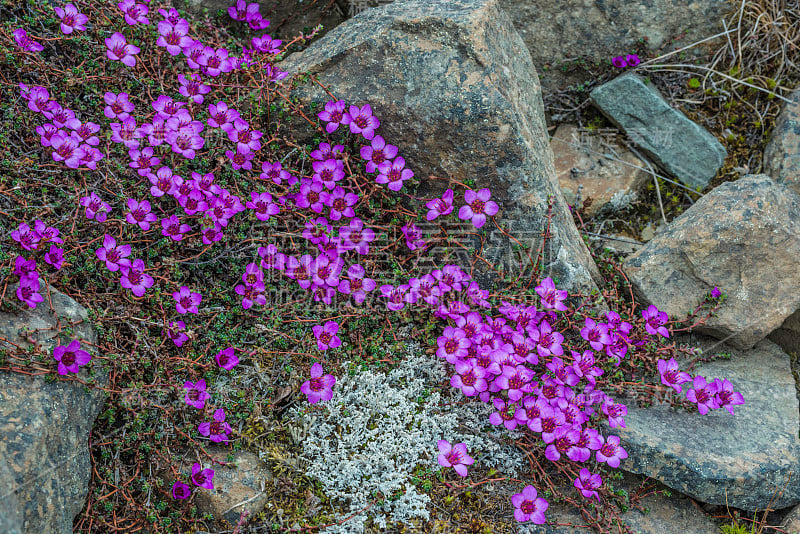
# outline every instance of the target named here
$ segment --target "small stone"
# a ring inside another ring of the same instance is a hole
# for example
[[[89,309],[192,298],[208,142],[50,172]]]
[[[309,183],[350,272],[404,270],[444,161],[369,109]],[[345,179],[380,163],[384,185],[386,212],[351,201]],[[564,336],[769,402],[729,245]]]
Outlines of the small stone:
[[[554,156],[554,164],[561,191],[568,204],[578,206],[587,198],[591,197],[593,201],[585,213],[590,218],[602,213],[618,210],[628,206],[636,197],[649,178],[644,162],[623,147],[613,144],[616,155],[608,154],[616,159],[604,156],[611,151],[603,145],[601,135],[587,135],[572,124],[563,124],[558,127],[550,143]]]
[[[640,149],[669,174],[692,188],[705,188],[723,165],[727,152],[720,142],[704,128],[690,120],[682,113],[671,106],[654,87],[635,74],[626,74],[594,89],[590,94],[591,101],[605,116],[626,133]]]

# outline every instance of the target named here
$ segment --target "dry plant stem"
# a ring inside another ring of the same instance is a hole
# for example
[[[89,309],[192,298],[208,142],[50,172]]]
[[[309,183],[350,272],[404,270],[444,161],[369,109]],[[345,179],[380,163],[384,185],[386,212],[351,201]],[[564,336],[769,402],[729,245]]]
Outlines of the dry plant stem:
[[[665,225],[668,224],[664,211],[662,199],[660,191],[660,187],[657,176],[652,166],[649,161],[638,152],[630,143],[626,142],[626,147],[640,159],[646,163],[649,171],[653,178],[657,195],[658,202],[662,219]]]

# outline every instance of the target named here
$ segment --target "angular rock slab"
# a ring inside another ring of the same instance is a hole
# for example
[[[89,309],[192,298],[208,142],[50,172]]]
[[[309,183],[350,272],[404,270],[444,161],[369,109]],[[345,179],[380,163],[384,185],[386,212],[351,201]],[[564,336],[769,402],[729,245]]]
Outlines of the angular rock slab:
[[[689,187],[704,189],[722,166],[727,153],[724,147],[712,134],[677,110],[670,106],[657,89],[637,75],[631,73],[619,77],[594,89],[590,94],[590,100],[606,117],[621,129],[649,156],[668,173]]]
[[[716,286],[729,296],[717,313],[694,331],[711,335],[739,348],[750,348],[777,328],[800,307],[800,270],[797,265],[800,254],[800,196],[765,175],[748,175],[734,182],[724,183],[700,199],[651,240],[646,246],[625,260],[623,269],[641,299],[656,306],[673,318],[683,319]]]
[[[594,200],[586,211],[587,217],[593,217],[601,213],[617,210],[629,205],[636,197],[650,176],[645,169],[646,163],[638,158],[630,151],[618,146],[614,147],[621,162],[604,156],[610,151],[601,144],[602,137],[598,135],[582,135],[575,124],[560,124],[551,141],[550,145],[554,155],[554,164],[561,191],[568,204],[577,205],[590,196]]]
[[[780,509],[800,503],[800,411],[788,356],[776,344],[764,339],[752,349],[743,351],[724,345],[710,338],[698,336],[692,343],[710,354],[729,352],[732,358],[697,365],[692,373],[709,379],[727,378],[744,397],[745,404],[734,407],[735,415],[731,416],[726,409],[712,410],[706,416],[674,409],[663,403],[642,409],[627,401],[628,414],[625,418],[626,428],[604,429],[609,433],[618,435],[630,456],[619,465],[621,469],[651,477],[702,502],[718,505],[727,504],[732,507],[753,511],[767,508]],[[690,342],[690,338],[684,336],[675,341]],[[785,487],[782,496],[775,495]]]
[[[616,56],[632,53],[641,39],[646,38],[645,47],[652,53],[662,54],[683,47],[724,31],[722,20],[724,16],[739,8],[724,0],[532,0],[501,0],[500,7],[508,13],[530,52],[546,93],[563,89],[570,84],[588,81],[588,73],[563,74],[557,65],[568,58],[585,57],[591,61],[605,62]],[[702,54],[706,45],[702,44],[685,51],[689,56]],[[544,66],[549,63],[553,67],[543,72]]]
[[[789,98],[792,102],[781,104],[784,106],[779,114],[769,140],[764,150],[763,165],[764,173],[773,178],[777,183],[784,183],[800,195],[800,90],[795,90]]]
[[[213,481],[214,489],[196,488],[198,506],[201,511],[213,514],[216,520],[224,520],[232,525],[236,525],[242,512],[246,510],[250,512],[248,518],[252,519],[263,509],[269,498],[263,487],[273,484],[271,472],[255,454],[243,451],[236,451],[230,466],[215,465],[210,467],[215,471]],[[227,462],[228,450],[217,448],[209,448],[208,453],[218,461]]]
[[[432,199],[448,188],[443,180],[427,180],[427,176],[452,177],[461,182],[474,178],[476,189],[491,188],[493,198],[500,206],[498,217],[520,241],[538,246],[546,218],[548,195],[554,195],[551,246],[546,251],[545,269],[560,281],[559,288],[590,291],[602,278],[576,228],[558,188],[545,122],[539,82],[529,54],[507,15],[499,8],[496,0],[453,0],[441,3],[422,0],[398,0],[387,6],[371,8],[340,25],[302,52],[289,57],[278,66],[291,73],[310,71],[339,98],[359,106],[369,103],[381,123],[376,133],[399,148],[399,153],[422,182],[415,195]],[[307,84],[293,90],[305,109],[313,101],[320,105],[331,99],[317,84]],[[483,229],[493,252],[511,250],[508,239],[489,221]],[[458,207],[463,201],[461,194],[455,200]],[[417,209],[425,210],[424,203],[418,202]]]
[[[10,491],[20,507],[18,511],[21,521],[22,532],[41,534],[60,534],[72,531],[73,518],[84,508],[91,472],[90,454],[87,448],[90,431],[100,410],[104,395],[94,388],[88,395],[81,384],[60,380],[50,383],[41,378],[16,373],[0,372],[0,456],[5,459],[8,469],[0,471],[0,486],[3,492]],[[42,346],[45,354],[52,354],[53,347],[66,341],[54,338],[56,318],[50,310],[47,297],[44,291],[45,301],[16,315],[0,312],[0,336],[25,348],[31,345],[21,333],[21,328],[44,329],[30,336]],[[53,307],[63,326],[70,321],[84,321],[73,327],[76,337],[96,344],[96,334],[89,322],[86,310],[72,299],[50,287]],[[107,373],[97,373],[98,383],[107,384]],[[6,294],[14,298],[17,284],[9,286]],[[16,349],[0,340],[0,348],[11,352]],[[85,367],[78,376],[85,380],[89,377]],[[7,481],[5,473],[11,476]]]

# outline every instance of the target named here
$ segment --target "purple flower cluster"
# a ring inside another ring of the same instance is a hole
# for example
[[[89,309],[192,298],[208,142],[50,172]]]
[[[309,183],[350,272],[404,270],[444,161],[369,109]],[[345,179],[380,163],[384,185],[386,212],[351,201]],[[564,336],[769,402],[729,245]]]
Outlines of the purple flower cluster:
[[[63,245],[63,239],[59,236],[60,232],[57,228],[48,226],[43,221],[36,219],[32,228],[26,223],[21,223],[16,230],[11,232],[11,237],[25,250],[35,253],[44,251],[45,245],[50,242],[49,249],[43,255],[44,262],[54,267],[57,271],[62,269],[64,249],[55,245]],[[17,298],[31,308],[36,308],[37,304],[45,300],[40,293],[42,288],[39,273],[36,269],[37,264],[35,259],[29,260],[19,254],[15,259],[14,275],[19,276],[19,285],[16,291]]]

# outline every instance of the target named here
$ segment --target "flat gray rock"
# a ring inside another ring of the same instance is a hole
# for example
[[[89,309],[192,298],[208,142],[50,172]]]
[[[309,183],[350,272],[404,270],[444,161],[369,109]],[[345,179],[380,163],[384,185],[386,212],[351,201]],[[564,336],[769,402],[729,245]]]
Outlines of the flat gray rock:
[[[292,73],[310,71],[338,97],[350,105],[370,104],[381,124],[376,133],[399,148],[399,153],[421,182],[416,191],[405,185],[401,191],[432,199],[448,188],[446,180],[429,179],[431,175],[461,181],[474,180],[474,189],[490,188],[500,210],[497,216],[521,242],[538,247],[546,219],[548,195],[554,195],[552,235],[545,253],[545,270],[560,281],[559,288],[590,291],[601,278],[560,193],[546,130],[540,84],[526,47],[497,0],[453,0],[445,2],[422,0],[400,0],[382,7],[371,8],[341,24],[300,53],[289,56],[279,67]],[[496,264],[512,251],[511,242],[489,221],[481,230],[488,237],[484,257]],[[321,105],[331,99],[317,84],[306,84],[292,91],[306,110],[311,101]],[[481,279],[484,262],[476,261],[475,278],[486,288],[486,278]],[[467,253],[453,262],[474,261]],[[508,260],[507,270],[515,269],[518,260]],[[463,200],[462,192],[456,198],[457,207]],[[471,227],[462,238],[469,242]],[[420,225],[425,233],[433,228]]]
[[[690,120],[681,112],[671,107],[654,87],[635,74],[625,74],[593,90],[590,94],[591,102],[611,121],[621,129],[656,163],[668,173],[689,187],[704,189],[722,166],[727,153],[725,149],[714,136],[702,127]]]
[[[18,504],[22,533],[59,534],[72,532],[73,519],[83,509],[91,475],[90,455],[87,447],[90,430],[100,410],[104,397],[101,391],[94,389],[88,394],[82,384],[64,380],[47,382],[41,377],[33,377],[17,373],[0,372],[0,454],[5,460],[8,469],[0,469],[0,487],[12,493],[9,500],[1,499],[5,506],[14,499]],[[40,330],[31,336],[51,359],[43,365],[55,367],[52,357],[53,346],[69,341],[55,338],[56,317],[50,310],[46,292],[43,288],[45,300],[34,309],[25,308],[20,314],[0,313],[0,336],[26,349],[31,345],[23,334],[23,328]],[[71,321],[84,321],[73,327],[76,337],[96,344],[96,334],[89,323],[86,310],[72,299],[50,287],[54,310],[61,319],[62,327]],[[107,384],[107,372],[96,372],[97,383]],[[6,294],[15,299],[16,284],[11,284]],[[0,348],[13,353],[14,347],[0,341]],[[79,375],[84,380],[89,379],[89,372],[84,367]]]
[[[711,335],[739,348],[749,348],[778,328],[800,307],[800,270],[797,265],[800,254],[800,197],[785,185],[779,184],[766,175],[748,175],[738,180],[722,184],[704,196],[655,236],[647,245],[625,260],[623,269],[641,300],[654,305],[674,319],[684,319],[716,285],[728,297],[717,313],[694,331]]]
[[[710,353],[730,352],[732,358],[697,365],[692,374],[704,376],[708,380],[727,378],[744,397],[745,405],[735,406],[734,417],[726,409],[710,411],[706,416],[674,409],[663,403],[647,408],[637,408],[634,402],[627,402],[626,428],[605,429],[604,433],[609,432],[620,436],[621,442],[630,455],[620,465],[621,469],[651,477],[702,502],[747,510],[780,509],[800,503],[800,438],[800,413],[789,358],[778,346],[768,340],[762,341],[751,350],[740,351],[707,337],[698,337],[691,343]],[[687,343],[691,339],[683,336],[675,341]]]

